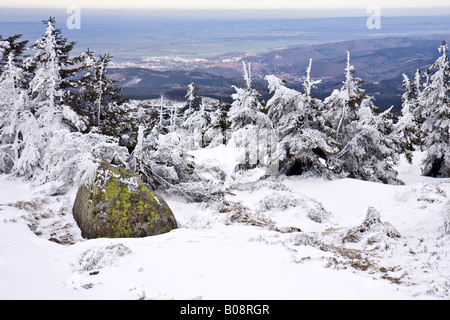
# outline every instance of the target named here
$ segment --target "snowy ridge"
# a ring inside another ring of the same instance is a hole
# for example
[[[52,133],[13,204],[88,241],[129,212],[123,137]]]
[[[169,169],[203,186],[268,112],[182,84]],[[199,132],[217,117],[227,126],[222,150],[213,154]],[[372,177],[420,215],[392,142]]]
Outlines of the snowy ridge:
[[[350,179],[330,180],[312,178],[284,177],[261,179],[261,172],[257,169],[237,174],[221,166],[226,175],[223,188],[227,190],[224,203],[188,203],[180,197],[167,198],[181,228],[162,235],[138,239],[83,239],[70,212],[76,189],[63,196],[48,197],[44,186],[37,188],[1,175],[0,212],[0,240],[3,246],[0,261],[1,299],[343,299],[449,299],[449,258],[448,207],[450,191],[450,180],[415,176],[422,154],[416,152],[413,165],[403,163],[397,168],[406,185],[396,186]],[[232,162],[233,157],[221,158],[219,149],[202,149],[192,153],[196,162],[205,165],[214,155],[218,155],[214,163]],[[396,229],[396,237],[386,234],[386,226]],[[320,220],[310,217],[314,211],[323,214]],[[375,210],[370,219],[366,219],[369,206]],[[369,220],[367,231],[359,228]],[[350,232],[357,233],[348,242]]]

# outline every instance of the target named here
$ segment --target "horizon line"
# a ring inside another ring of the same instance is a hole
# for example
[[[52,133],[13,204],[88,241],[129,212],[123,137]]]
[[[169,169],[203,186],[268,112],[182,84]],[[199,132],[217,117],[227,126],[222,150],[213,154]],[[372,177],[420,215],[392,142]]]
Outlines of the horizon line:
[[[315,8],[299,9],[301,8],[288,9],[282,8],[278,9],[260,8],[256,9],[244,8],[228,8],[226,9],[216,8],[122,8],[78,7],[85,13],[105,14],[105,15],[119,12],[134,15],[141,15],[153,12],[166,14],[173,13],[198,13],[199,16],[206,13],[225,14],[236,14],[241,15],[251,13],[256,17],[269,13],[275,16],[273,17],[278,19],[280,14],[294,18],[309,18],[308,14],[314,14],[312,18],[353,17],[367,17],[369,13],[367,9],[359,8],[341,8],[337,9],[329,8]],[[397,17],[406,16],[412,17],[417,16],[450,16],[450,6],[446,7],[426,7],[416,8],[418,7],[404,8],[400,7],[394,8],[380,8],[383,16]],[[7,7],[0,5],[0,9],[5,9],[0,12],[0,16],[8,14],[3,11],[28,11],[27,14],[31,14],[48,10],[64,10],[65,14],[67,7]],[[263,18],[270,18],[266,16]]]

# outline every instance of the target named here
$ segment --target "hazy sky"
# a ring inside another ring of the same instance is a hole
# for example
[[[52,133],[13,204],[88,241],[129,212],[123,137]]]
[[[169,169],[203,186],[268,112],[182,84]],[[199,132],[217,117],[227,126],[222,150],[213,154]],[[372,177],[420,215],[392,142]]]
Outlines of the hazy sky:
[[[138,8],[155,9],[256,9],[330,9],[337,8],[341,9],[356,8],[365,8],[374,5],[384,8],[397,8],[450,7],[450,1],[448,0],[374,0],[279,0],[227,0],[223,1],[211,0],[124,0],[24,0],[0,0],[0,7],[31,8],[63,8],[72,5],[76,5],[82,8],[99,8],[112,9],[123,8],[134,9]]]

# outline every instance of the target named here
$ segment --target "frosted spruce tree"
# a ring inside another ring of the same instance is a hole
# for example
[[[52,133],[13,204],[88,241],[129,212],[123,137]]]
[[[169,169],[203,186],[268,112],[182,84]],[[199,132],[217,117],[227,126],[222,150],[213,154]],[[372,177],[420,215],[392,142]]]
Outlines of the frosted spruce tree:
[[[121,110],[114,108],[119,104],[124,102],[120,93],[121,89],[115,85],[118,81],[108,78],[108,66],[112,57],[107,54],[95,57],[92,51],[88,50],[82,54],[80,58],[81,62],[80,71],[83,72],[81,77],[77,82],[77,87],[80,89],[73,93],[72,101],[71,105],[82,115],[89,118],[88,127],[94,126],[107,133],[109,133],[108,125],[113,127],[118,121],[114,118],[120,115]]]
[[[19,175],[29,179],[38,177],[40,172],[45,171],[48,164],[43,162],[46,152],[53,148],[49,143],[54,135],[58,134],[63,122],[63,108],[61,104],[62,91],[60,87],[62,79],[60,73],[61,67],[53,22],[48,20],[45,35],[35,42],[32,48],[37,52],[31,61],[34,71],[34,75],[29,84],[29,100],[28,107],[33,117],[29,119],[29,127],[23,133],[23,140],[21,145],[20,156],[14,167],[14,172]]]
[[[335,139],[342,142],[348,135],[345,131],[349,123],[357,119],[357,111],[361,102],[367,93],[362,88],[362,80],[355,76],[355,70],[354,66],[350,64],[350,53],[347,51],[347,62],[345,70],[345,80],[342,86],[339,90],[334,90],[331,95],[324,100],[325,108],[325,116],[328,123],[332,129],[332,134]]]
[[[244,128],[249,125],[253,125],[261,127],[270,125],[270,119],[263,113],[264,105],[260,94],[256,89],[252,88],[252,80],[251,64],[247,64],[243,61],[243,69],[245,84],[244,88],[233,87],[237,93],[232,94],[233,102],[229,111],[229,120],[230,120],[232,129],[237,130]]]
[[[260,93],[256,89],[252,88],[252,80],[251,64],[246,64],[243,60],[243,69],[245,85],[243,89],[233,86],[236,92],[232,95],[233,101],[228,113],[230,124],[234,138],[238,145],[244,149],[244,155],[239,167],[243,169],[248,169],[260,165],[264,151],[267,147],[267,138],[268,134],[272,129],[272,124],[269,117],[263,111],[264,108]]]
[[[20,40],[23,34],[17,34],[4,39],[0,36],[0,69],[5,67],[8,63],[9,57],[12,54],[14,62],[17,64],[22,64],[23,62],[22,54],[23,54],[26,48],[29,41],[27,40]]]
[[[269,90],[274,93],[273,97],[268,101],[269,113],[278,130],[280,142],[280,166],[279,171],[290,175],[306,174],[324,176],[328,175],[329,171],[327,167],[327,155],[334,152],[332,140],[326,133],[322,116],[322,102],[312,96],[312,90],[315,89],[315,85],[321,82],[320,80],[312,80],[311,75],[311,67],[312,61],[310,60],[303,83],[304,93],[291,89],[285,87],[283,82],[278,78],[274,76],[269,76],[265,78],[269,83]]]
[[[205,105],[202,102],[198,108],[199,109],[187,109],[192,111],[185,116],[185,120],[182,124],[182,128],[185,128],[189,133],[189,139],[186,141],[188,145],[190,150],[194,150],[206,147],[205,135],[211,125],[211,118],[209,110],[207,110]]]
[[[24,70],[15,64],[14,53],[10,52],[8,59],[0,78],[0,172],[10,173],[20,156],[22,140],[27,130],[35,126],[27,120],[33,120],[33,115],[26,109],[26,92],[24,88]]]
[[[337,173],[358,179],[394,184],[402,183],[397,179],[397,173],[394,168],[398,160],[395,146],[390,134],[391,121],[388,115],[390,110],[380,115],[373,102],[373,97],[367,95],[362,88],[362,80],[355,76],[355,68],[350,63],[350,53],[348,53],[345,74],[345,80],[340,90],[336,90],[324,100],[325,114],[325,120],[331,131],[331,135],[339,145],[339,152],[329,157],[330,167]]]
[[[430,77],[428,82],[419,96],[420,116],[423,120],[421,127],[424,134],[422,149],[426,152],[426,156],[422,164],[422,171],[424,175],[435,177],[450,177],[450,63],[448,55],[448,46],[444,40],[438,51],[442,54],[436,61],[430,69],[435,70]]]
[[[55,53],[60,67],[59,71],[60,79],[60,85],[61,89],[67,89],[75,87],[77,84],[73,79],[80,70],[78,63],[80,61],[80,57],[71,54],[76,42],[70,41],[62,35],[61,29],[55,28],[56,21],[54,17],[51,17],[42,21],[47,29],[46,31],[51,33],[53,40],[55,49]],[[33,75],[35,72],[41,60],[45,60],[47,59],[45,51],[42,46],[43,44],[43,38],[41,38],[30,47],[37,53],[34,56],[26,58],[24,62],[24,69]],[[49,25],[51,25],[51,30],[47,30]],[[43,56],[38,56],[39,52],[43,54]],[[64,95],[69,91],[65,91]]]
[[[212,139],[211,143],[213,147],[221,144],[226,145],[228,141],[229,135],[228,133],[230,128],[230,123],[228,119],[228,111],[230,106],[222,101],[221,101],[214,105],[215,109],[211,112],[210,116],[211,120],[211,125],[207,133]]]
[[[192,112],[199,109],[201,102],[201,97],[198,96],[198,87],[193,83],[192,83],[188,85],[188,89],[185,96],[187,100],[187,106],[189,111],[187,112]]]
[[[406,158],[409,163],[412,163],[413,152],[420,143],[420,126],[417,118],[418,106],[418,96],[420,88],[420,70],[417,71],[415,81],[413,81],[405,74],[403,74],[403,84],[405,91],[402,97],[402,104],[401,115],[398,121],[394,126],[394,131],[391,136],[396,140],[399,153],[404,153]]]
[[[198,87],[193,83],[188,84],[188,89],[185,96],[186,100],[186,109],[183,114],[182,124],[182,128],[188,131],[187,143],[187,149],[194,150],[203,144],[199,142],[199,136],[202,137],[203,136],[202,132],[201,134],[204,123],[202,122],[208,121],[204,109],[202,109],[202,99],[198,95]]]
[[[78,115],[61,99],[64,95],[63,83],[61,73],[64,64],[60,59],[61,55],[53,24],[51,20],[47,21],[46,33],[32,47],[36,53],[29,61],[34,67],[34,75],[29,84],[29,95],[25,110],[23,120],[18,158],[11,172],[36,184],[43,184],[51,181],[56,188],[51,192],[58,193],[63,193],[71,186],[75,185],[84,179],[95,167],[95,160],[100,159],[110,160],[115,157],[125,158],[126,150],[120,148],[113,140],[94,133],[83,135],[79,131],[83,129],[83,124]]]
[[[29,101],[28,105],[33,114],[42,128],[50,127],[54,124],[58,126],[63,123],[78,131],[83,125],[77,115],[64,103],[63,98],[66,91],[64,88],[67,84],[63,78],[72,72],[67,71],[72,62],[68,55],[73,46],[73,42],[67,44],[67,39],[61,37],[60,30],[54,28],[54,18],[45,20],[46,26],[46,33],[32,45],[31,49],[35,51],[35,55],[25,62],[26,67],[33,70],[33,76],[29,83],[28,94],[29,92]]]
[[[398,172],[394,169],[399,160],[399,156],[393,139],[390,134],[390,129],[392,126],[392,121],[389,117],[390,109],[380,114],[374,113],[373,97],[365,97],[357,111],[358,119],[349,123],[346,130],[348,137],[337,155],[338,161],[342,167],[343,171],[353,178],[369,181],[379,182],[389,184],[403,184],[398,178]]]
[[[45,36],[36,41],[32,48],[37,52],[33,58],[32,63],[35,69],[34,76],[29,85],[32,107],[37,117],[45,121],[55,113],[60,110],[60,102],[62,95],[62,91],[60,87],[62,80],[60,72],[62,65],[59,56],[60,56],[56,42],[55,29],[52,22],[48,20]]]
[[[1,36],[0,37],[0,59],[3,60],[6,55],[7,57],[6,51],[9,47],[9,45],[7,41],[3,40]]]
[[[283,80],[274,75],[269,75],[265,77],[265,78],[268,83],[269,94],[270,92],[272,96],[267,102],[266,107],[268,111],[268,115],[271,121],[272,121],[273,127],[277,129],[280,125],[280,121],[284,115],[288,114],[297,110],[297,106],[302,103],[304,98],[301,93],[293,89],[289,88],[285,86],[285,80]]]
[[[426,83],[430,82],[429,81],[429,69],[425,70],[425,75],[423,75],[419,68],[417,70],[414,77],[414,81],[411,88],[409,93],[405,92],[405,94],[409,94],[410,100],[414,105],[411,111],[416,122],[419,127],[417,137],[417,145],[422,145],[423,134],[420,130],[420,127],[424,120],[422,116],[422,108],[419,102],[419,96],[422,94],[425,84],[423,80],[426,78]]]

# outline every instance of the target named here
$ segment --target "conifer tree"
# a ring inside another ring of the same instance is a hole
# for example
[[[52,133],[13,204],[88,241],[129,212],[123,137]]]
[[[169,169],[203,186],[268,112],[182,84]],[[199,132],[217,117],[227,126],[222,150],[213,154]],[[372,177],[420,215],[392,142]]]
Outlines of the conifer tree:
[[[61,29],[55,27],[56,21],[54,17],[50,17],[42,21],[46,27],[46,35],[35,42],[30,48],[37,53],[32,57],[25,58],[25,70],[33,75],[41,62],[49,59],[45,50],[42,50],[44,45],[45,40],[44,39],[50,35],[52,38],[56,58],[59,66],[60,86],[64,90],[72,88],[77,85],[73,80],[73,78],[80,70],[77,64],[80,60],[80,56],[74,56],[71,54],[76,42],[67,40],[69,39],[63,37]]]
[[[9,57],[11,53],[14,58],[14,62],[21,64],[24,62],[22,56],[24,52],[29,41],[27,40],[23,40],[19,41],[23,34],[17,34],[4,39],[3,39],[1,34],[0,36],[0,69],[4,67],[8,62]]]
[[[17,36],[10,41],[2,41],[0,45],[10,49],[8,59],[0,78],[0,170],[23,178],[37,184],[52,182],[55,187],[50,189],[52,194],[64,193],[68,188],[81,182],[96,166],[94,161],[100,159],[125,159],[126,149],[119,147],[113,139],[94,133],[81,134],[83,124],[78,116],[64,101],[65,91],[65,82],[76,68],[67,67],[73,62],[68,55],[73,45],[60,36],[60,32],[54,28],[54,20],[49,18],[46,22],[45,35],[36,41],[32,47],[35,52],[34,56],[27,58],[21,68],[22,58],[14,56],[14,52],[22,53],[21,42],[17,43]],[[31,80],[25,79],[27,74],[31,76]]]
[[[260,94],[256,89],[252,88],[252,80],[251,64],[246,64],[243,60],[243,68],[245,87],[241,88],[233,86],[236,92],[232,96],[233,100],[228,114],[231,127],[237,140],[242,140],[241,146],[244,148],[244,158],[241,162],[240,167],[246,169],[259,165],[261,161],[260,157],[261,149],[266,147],[266,141],[261,142],[259,138],[267,136],[267,131],[272,130],[272,124],[269,117],[264,112],[264,105]]]
[[[267,115],[263,112],[264,108],[263,102],[260,94],[256,89],[252,88],[252,80],[251,64],[246,64],[243,60],[243,69],[245,84],[245,88],[232,87],[235,89],[236,93],[232,95],[233,101],[229,113],[229,119],[231,123],[231,128],[234,130],[238,130],[243,128],[248,125],[253,125],[259,127],[271,127],[271,122]]]
[[[67,182],[71,184],[79,173],[87,169],[79,167],[92,155],[91,143],[100,143],[94,147],[99,154],[105,149],[99,146],[105,142],[99,137],[89,136],[85,137],[72,131],[81,129],[82,124],[76,113],[62,101],[63,92],[61,70],[63,66],[60,59],[61,53],[53,24],[50,19],[47,23],[46,34],[34,43],[33,48],[36,53],[30,60],[34,68],[34,74],[29,84],[29,100],[22,114],[21,122],[23,128],[20,132],[20,147],[17,160],[12,170],[14,174],[31,180],[36,183],[44,183],[54,179]],[[77,159],[80,163],[76,165]]]
[[[13,52],[11,51],[8,58],[8,62],[5,66],[4,70],[0,77],[0,172],[9,173],[17,162],[20,154],[21,144],[24,134],[26,118],[33,115],[27,114],[26,105],[26,92],[22,87],[24,79],[24,73],[23,69],[16,65]]]
[[[413,152],[418,145],[420,145],[420,129],[417,117],[416,116],[418,109],[418,90],[420,90],[420,83],[418,82],[420,71],[416,74],[414,83],[406,74],[403,74],[403,84],[405,91],[402,97],[402,104],[401,115],[398,121],[394,126],[393,138],[398,148],[398,153],[404,153],[406,158],[409,163],[412,163]]]
[[[35,43],[32,48],[37,52],[32,59],[32,63],[35,69],[34,76],[30,83],[30,93],[33,105],[32,107],[38,117],[39,117],[45,113],[52,113],[56,111],[58,103],[62,96],[62,91],[60,87],[62,80],[61,74],[60,73],[62,64],[60,60],[61,55],[59,50],[55,33],[55,29],[51,20],[47,21],[46,34],[38,40]]]
[[[444,40],[439,49],[441,55],[431,67],[435,71],[429,78],[428,82],[419,96],[420,116],[423,121],[421,128],[425,136],[424,136],[422,149],[426,152],[426,156],[422,164],[423,175],[437,177],[450,177],[450,63],[448,55],[448,46]]]
[[[217,142],[215,143],[226,145],[228,141],[228,132],[230,128],[230,123],[228,119],[228,111],[230,106],[222,101],[219,101],[215,106],[216,109],[211,113],[211,129],[213,132],[209,135],[213,136],[213,140]]]
[[[337,173],[362,180],[375,181],[393,184],[400,184],[395,168],[398,158],[390,130],[392,123],[388,115],[390,110],[379,115],[372,96],[368,96],[362,88],[362,80],[355,76],[355,68],[350,63],[350,53],[347,53],[347,63],[345,71],[345,80],[340,90],[336,90],[328,97],[324,101],[326,124],[330,127],[332,135],[339,146],[339,152],[329,157],[330,167]]]
[[[193,83],[192,83],[188,85],[188,89],[185,96],[187,100],[187,108],[188,106],[187,116],[194,111],[198,110],[201,104],[201,97],[198,96],[198,87]]]
[[[185,96],[187,109],[183,112],[183,121],[181,126],[188,131],[187,143],[188,149],[193,150],[203,146],[203,137],[207,126],[209,121],[209,115],[206,111],[202,102],[202,98],[198,94],[198,87],[194,83],[188,84],[188,89]]]
[[[345,70],[345,80],[340,90],[334,90],[331,96],[327,97],[324,102],[326,107],[325,116],[329,125],[333,130],[332,134],[336,140],[341,141],[347,136],[345,130],[348,123],[357,119],[357,110],[366,93],[362,88],[362,80],[358,77],[355,76],[355,70],[354,66],[350,64],[350,52],[347,52],[347,62]]]
[[[187,115],[181,127],[188,129],[191,138],[190,149],[192,150],[200,148],[204,148],[206,146],[205,135],[208,130],[211,126],[211,120],[210,111],[206,109],[205,103],[201,103],[201,104],[197,110],[194,110]]]
[[[296,110],[298,105],[302,103],[303,99],[302,94],[294,89],[288,88],[285,85],[285,81],[279,78],[274,75],[269,75],[265,77],[265,78],[268,83],[268,88],[270,93],[273,93],[272,97],[268,100],[266,106],[268,111],[268,115],[272,123],[274,128],[278,128],[280,124],[280,121],[283,116],[292,112]]]
[[[398,178],[398,172],[394,169],[399,160],[397,150],[389,133],[389,129],[392,125],[389,115],[391,108],[380,114],[374,112],[375,108],[373,101],[373,97],[369,96],[364,98],[356,112],[358,119],[349,123],[346,129],[348,136],[342,148],[337,155],[338,162],[342,169],[350,177],[362,180],[386,183],[387,184],[404,184]]]
[[[98,58],[94,57],[93,52],[88,49],[81,57],[81,69],[84,73],[76,85],[79,87],[78,93],[75,93],[71,104],[80,114],[88,117],[90,126],[100,127],[102,131],[109,132],[108,123],[113,126],[113,124],[118,122],[115,118],[121,111],[113,108],[117,105],[126,102],[120,93],[122,89],[116,86],[117,81],[108,77],[108,66],[112,57],[107,54],[98,56]]]
[[[48,19],[45,35],[35,42],[32,48],[36,51],[35,55],[31,60],[34,67],[34,75],[29,84],[29,90],[30,100],[27,107],[31,116],[27,116],[27,126],[26,130],[22,130],[22,138],[20,156],[17,160],[14,167],[14,172],[21,176],[29,177],[38,171],[46,169],[43,160],[46,152],[54,146],[49,145],[52,136],[57,135],[63,124],[63,112],[67,111],[70,115],[70,111],[64,108],[61,103],[62,91],[60,87],[62,79],[60,73],[61,69],[60,56],[54,27],[52,21]]]
[[[268,112],[276,126],[279,133],[280,145],[280,172],[288,174],[303,174],[326,175],[330,172],[327,167],[327,154],[334,152],[331,139],[326,134],[322,117],[322,105],[321,101],[313,97],[312,92],[316,84],[320,83],[320,80],[312,80],[311,75],[311,69],[312,61],[310,60],[303,83],[304,93],[291,89],[285,87],[283,82],[278,78],[274,76],[270,76],[266,77],[269,83],[269,90],[274,93],[273,97],[268,101],[269,110]]]

